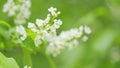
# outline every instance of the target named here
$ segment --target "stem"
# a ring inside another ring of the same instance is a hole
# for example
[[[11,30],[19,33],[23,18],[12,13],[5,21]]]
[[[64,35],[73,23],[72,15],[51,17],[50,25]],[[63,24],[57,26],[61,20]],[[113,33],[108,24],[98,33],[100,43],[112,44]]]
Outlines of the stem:
[[[26,65],[32,67],[32,61],[31,54],[27,49],[23,48],[23,55],[24,53],[23,61],[24,67]]]
[[[49,23],[51,24],[49,25],[52,25],[54,21],[54,19],[57,17],[52,16],[52,17]]]
[[[50,63],[51,68],[56,68],[56,66],[51,57],[52,56],[46,55],[46,59],[47,58],[49,63]]]

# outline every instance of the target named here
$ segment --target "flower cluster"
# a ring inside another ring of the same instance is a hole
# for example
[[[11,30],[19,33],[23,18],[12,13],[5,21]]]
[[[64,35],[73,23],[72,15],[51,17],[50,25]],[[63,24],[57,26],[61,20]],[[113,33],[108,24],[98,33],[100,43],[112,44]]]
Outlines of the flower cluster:
[[[57,9],[52,7],[47,10],[51,13],[49,14],[48,14],[46,19],[44,20],[40,19],[36,19],[36,24],[29,22],[28,24],[28,28],[30,28],[33,32],[37,33],[37,35],[34,40],[35,46],[40,46],[38,45],[42,44],[42,40],[48,40],[49,41],[52,37],[56,36],[56,31],[60,26],[62,23],[63,22],[59,19],[55,19],[60,13],[61,12],[57,11]],[[53,20],[54,21],[51,20],[52,18]]]
[[[91,31],[89,27],[85,26],[81,26],[78,28],[71,29],[67,31],[63,31],[57,36],[56,36],[50,40],[48,45],[46,51],[48,54],[52,54],[54,57],[58,55],[59,53],[60,55],[60,53],[63,49],[67,48],[71,49],[77,46],[79,43],[78,39],[80,38],[84,41],[87,41],[88,37],[86,36],[88,35],[92,32]],[[84,38],[86,37],[87,39]],[[85,33],[86,35],[84,35]]]
[[[5,4],[3,8],[3,12],[8,12],[9,17],[10,16],[14,16],[16,12],[17,8],[17,7],[14,2],[14,0],[8,0],[6,4]]]
[[[42,41],[44,40],[48,42],[48,45],[46,47],[46,53],[49,54],[53,55],[54,57],[61,53],[62,50],[66,48],[73,49],[71,48],[77,47],[75,46],[79,44],[78,39],[81,38],[82,38],[83,41],[86,41],[88,39],[87,34],[88,36],[91,32],[91,29],[89,27],[85,26],[81,26],[78,28],[71,29],[67,31],[63,31],[58,35],[57,36],[56,30],[62,25],[62,21],[60,19],[56,19],[56,18],[60,13],[61,12],[57,11],[57,9],[53,7],[52,7],[47,10],[51,13],[49,14],[48,14],[46,19],[44,20],[40,19],[36,19],[36,23],[35,24],[30,22],[28,24],[28,28],[30,28],[33,32],[37,34],[37,35],[34,40],[35,46],[37,47],[43,43]],[[84,35],[85,34],[87,35]]]
[[[10,16],[14,16],[15,17],[14,22],[17,24],[23,24],[27,21],[25,20],[28,19],[30,15],[30,11],[29,10],[31,6],[31,1],[29,0],[17,0],[15,3],[14,0],[8,0],[6,4],[5,4],[3,8],[3,12],[8,12],[9,17]]]
[[[23,28],[23,24],[27,21],[25,20],[28,19],[30,15],[30,13],[31,1],[29,0],[15,0],[17,1],[13,0],[7,0],[7,2],[3,7],[3,12],[8,12],[8,13],[9,16],[13,16],[14,17],[14,21],[16,25],[16,32],[20,37],[19,41],[22,41],[26,39],[26,32],[24,26]]]
[[[21,41],[25,40],[27,36],[26,37],[26,32],[24,27],[21,25],[17,26],[16,27],[16,31],[17,33],[20,37],[19,41]]]
[[[18,43],[20,43],[26,39],[27,38],[27,34],[25,29],[23,25],[17,25],[15,28],[16,31],[14,31],[16,34],[18,38]]]

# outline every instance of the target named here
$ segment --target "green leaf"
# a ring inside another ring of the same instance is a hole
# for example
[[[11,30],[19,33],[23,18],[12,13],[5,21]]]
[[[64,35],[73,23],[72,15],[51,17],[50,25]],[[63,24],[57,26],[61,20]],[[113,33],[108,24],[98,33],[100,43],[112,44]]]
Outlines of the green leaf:
[[[11,24],[10,26],[7,22],[0,20],[0,25],[3,25],[9,28],[11,28]]]
[[[13,58],[9,58],[5,57],[0,51],[0,68],[19,68],[18,64],[16,62]]]

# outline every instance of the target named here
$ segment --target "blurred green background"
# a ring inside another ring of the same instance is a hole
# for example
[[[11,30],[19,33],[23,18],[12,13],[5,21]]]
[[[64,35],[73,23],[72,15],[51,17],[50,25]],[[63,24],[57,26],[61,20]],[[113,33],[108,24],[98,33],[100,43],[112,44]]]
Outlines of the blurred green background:
[[[44,19],[46,16],[48,12],[47,9],[52,6],[58,8],[59,11],[61,11],[61,15],[59,17],[63,22],[63,24],[59,30],[57,31],[60,32],[64,30],[68,30],[71,28],[78,27],[81,25],[86,25],[90,26],[92,30],[92,34],[90,35],[89,40],[85,43],[80,42],[80,45],[73,49],[64,51],[58,56],[54,58],[53,59],[56,66],[56,68],[120,68],[120,0],[31,0],[32,2],[31,13],[32,13],[28,21],[33,22],[38,18],[40,18]],[[41,53],[39,53],[35,55],[33,53],[32,58],[33,68],[50,68],[50,65],[48,61],[45,56]],[[20,66],[22,68],[23,66],[22,59],[23,61],[23,55],[22,51],[18,48],[16,48],[12,50],[3,50],[2,53],[6,55],[8,57],[13,57],[17,62]],[[8,17],[8,15],[2,12],[3,6],[3,4],[8,0],[0,0],[0,20],[4,20],[8,22],[12,25],[13,23],[13,19],[12,17]],[[2,40],[1,38],[0,41]]]

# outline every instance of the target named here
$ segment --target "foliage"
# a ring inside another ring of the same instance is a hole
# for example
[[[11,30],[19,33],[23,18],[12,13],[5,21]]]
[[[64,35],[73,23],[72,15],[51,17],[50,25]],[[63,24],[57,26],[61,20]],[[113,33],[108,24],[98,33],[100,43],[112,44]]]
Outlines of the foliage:
[[[19,68],[18,64],[16,62],[13,58],[9,58],[5,57],[1,52],[0,55],[0,68]]]

